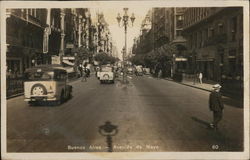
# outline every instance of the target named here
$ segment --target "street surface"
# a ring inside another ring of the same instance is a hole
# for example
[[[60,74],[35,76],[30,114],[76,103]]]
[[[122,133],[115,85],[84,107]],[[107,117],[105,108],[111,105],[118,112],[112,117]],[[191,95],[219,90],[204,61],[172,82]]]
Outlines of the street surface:
[[[105,152],[109,151],[118,152],[132,151],[137,152],[200,151],[243,151],[243,109],[231,105],[229,98],[224,98],[225,104],[224,116],[219,126],[219,131],[210,130],[207,125],[212,121],[212,114],[208,108],[208,98],[209,92],[186,86],[167,80],[153,78],[149,76],[132,76],[128,77],[130,83],[126,85],[121,83],[119,79],[113,84],[100,84],[99,80],[92,75],[87,82],[82,82],[78,80],[71,82],[73,86],[73,98],[59,106],[38,106],[30,107],[27,103],[23,101],[23,96],[16,97],[8,100],[7,105],[7,152]],[[108,121],[118,129],[112,136],[101,135],[99,129]]]

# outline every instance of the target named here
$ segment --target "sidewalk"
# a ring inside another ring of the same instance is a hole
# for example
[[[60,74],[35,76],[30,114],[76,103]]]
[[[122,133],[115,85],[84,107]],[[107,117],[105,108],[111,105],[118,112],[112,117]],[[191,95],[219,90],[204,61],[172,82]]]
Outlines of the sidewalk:
[[[203,83],[201,84],[198,82],[197,82],[194,84],[192,79],[183,79],[182,82],[179,82],[175,81],[171,78],[165,78],[166,80],[173,81],[180,84],[188,86],[199,89],[211,92],[212,91],[212,87],[215,83],[216,85],[216,82]]]
[[[174,81],[173,79],[169,78],[164,78],[167,80],[172,81],[176,83],[177,83],[191,87],[199,89],[206,91],[211,92],[213,88],[212,87],[212,86],[217,83],[215,82],[211,82],[213,81],[206,82],[201,84],[197,82],[194,84],[192,79],[185,79],[181,82]],[[243,106],[243,100],[242,100],[231,98],[225,95],[222,96],[222,97],[225,104],[229,104],[235,107],[239,108],[243,108],[244,104]]]

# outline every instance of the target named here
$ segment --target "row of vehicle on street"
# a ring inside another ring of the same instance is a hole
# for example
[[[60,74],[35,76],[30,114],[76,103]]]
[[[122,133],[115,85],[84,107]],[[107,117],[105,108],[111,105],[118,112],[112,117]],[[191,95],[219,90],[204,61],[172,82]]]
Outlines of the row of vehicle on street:
[[[101,85],[103,83],[114,83],[115,79],[116,78],[120,75],[121,77],[124,73],[124,69],[120,67],[114,66],[107,64],[109,65],[104,65],[96,67],[96,76],[100,81]],[[128,66],[125,70],[128,75],[132,75],[141,76],[145,74],[145,75],[149,75],[150,73],[150,69],[148,68],[144,68],[141,66]]]
[[[39,102],[51,102],[56,105],[58,105],[71,98],[72,96],[73,87],[69,84],[68,77],[69,79],[69,74],[65,68],[60,65],[41,65],[30,68],[25,71],[24,78],[24,100],[28,102],[31,106],[35,105]],[[104,65],[96,67],[96,75],[99,80],[101,84],[106,83],[110,83],[115,84],[115,78],[124,75],[124,70],[123,68],[111,65],[107,64],[109,65]],[[126,73],[130,75],[134,74],[138,76],[142,76],[144,74],[150,74],[149,69],[141,66],[130,66],[126,68]],[[90,75],[90,68],[85,68],[84,72],[87,73],[87,77],[91,76]]]

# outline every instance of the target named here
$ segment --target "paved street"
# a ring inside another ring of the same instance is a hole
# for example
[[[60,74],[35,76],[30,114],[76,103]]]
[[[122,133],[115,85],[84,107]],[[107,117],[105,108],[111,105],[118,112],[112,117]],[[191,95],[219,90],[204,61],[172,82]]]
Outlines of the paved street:
[[[186,86],[166,80],[153,78],[149,76],[137,77],[133,76],[129,78],[130,83],[127,85],[122,85],[118,79],[114,84],[101,84],[93,75],[86,83],[79,80],[72,82],[73,88],[73,98],[59,106],[40,106],[30,107],[23,100],[23,96],[9,99],[7,105],[7,152],[14,152],[98,152],[111,150],[115,152],[132,151],[138,152],[145,151],[157,152],[162,151],[243,151],[243,109],[238,107],[232,106],[229,98],[224,98],[225,106],[224,117],[220,124],[220,128],[217,132],[208,128],[207,125],[212,119],[212,114],[208,108],[208,98],[209,92]],[[114,135],[108,138],[100,134],[99,130],[100,126],[104,125],[107,121],[116,126],[118,132]]]

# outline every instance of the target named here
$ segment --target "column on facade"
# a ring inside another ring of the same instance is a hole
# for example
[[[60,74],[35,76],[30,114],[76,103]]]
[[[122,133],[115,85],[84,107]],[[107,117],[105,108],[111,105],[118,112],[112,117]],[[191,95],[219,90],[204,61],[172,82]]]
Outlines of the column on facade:
[[[51,12],[50,11],[52,10],[48,9],[47,9],[46,24],[47,25],[44,30],[43,43],[43,53],[48,53],[49,49],[49,35],[51,34],[50,21],[51,16],[50,14]]]
[[[64,33],[65,27],[65,16],[64,9],[61,9],[60,16],[61,20],[60,18],[61,24],[60,28],[61,30],[61,38],[60,51],[59,55],[61,56],[61,59],[64,54],[64,43],[65,31]]]
[[[87,18],[86,21],[86,26],[85,30],[86,34],[86,47],[88,50],[89,46],[89,18]]]
[[[81,37],[82,33],[82,17],[83,16],[79,15],[78,20],[78,47],[81,47],[81,41],[82,35]]]

